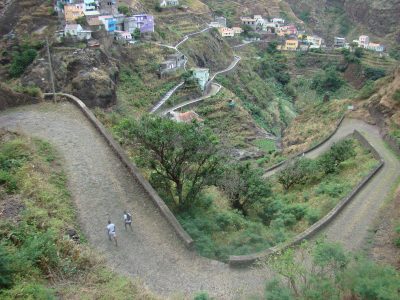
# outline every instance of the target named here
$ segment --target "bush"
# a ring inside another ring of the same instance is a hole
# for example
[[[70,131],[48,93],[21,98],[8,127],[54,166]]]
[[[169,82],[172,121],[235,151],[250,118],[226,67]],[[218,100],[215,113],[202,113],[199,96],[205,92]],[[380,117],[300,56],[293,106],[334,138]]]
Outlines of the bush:
[[[28,299],[53,300],[57,299],[53,290],[46,287],[38,283],[30,283],[23,282],[13,287],[13,288],[2,293],[3,299]]]
[[[400,103],[400,89],[397,89],[394,93],[392,97],[393,100],[399,103]]]
[[[362,100],[363,99],[367,99],[373,95],[377,90],[377,88],[374,81],[370,80],[368,80],[361,89],[357,98]]]
[[[208,294],[207,292],[200,292],[196,294],[194,298],[194,300],[209,300],[211,299]]]
[[[320,213],[314,209],[310,208],[309,208],[306,213],[305,217],[309,224],[310,225],[311,225],[317,222],[320,218]]]
[[[128,6],[124,5],[120,5],[119,7],[118,5],[118,12],[125,15],[129,15],[129,13],[130,11]]]
[[[278,173],[278,180],[283,186],[285,190],[289,189],[293,186],[297,184],[305,184],[311,182],[316,178],[318,171],[318,165],[312,160],[305,158],[301,158],[299,159],[295,159],[287,163],[284,169]]]
[[[316,90],[319,94],[323,94],[327,92],[334,92],[336,91],[343,86],[345,82],[341,76],[336,70],[334,67],[330,67],[322,73],[320,73],[314,76],[311,86],[312,89]]]
[[[13,275],[15,271],[14,270],[12,264],[13,262],[11,256],[5,251],[4,246],[0,244],[0,290],[3,289],[9,288],[12,286],[13,282]]]
[[[385,70],[381,68],[369,67],[365,67],[364,71],[364,75],[368,80],[372,80],[374,81],[387,75]]]
[[[349,139],[345,139],[334,144],[328,152],[324,154],[318,159],[318,163],[322,168],[324,170],[325,174],[329,174],[337,172],[340,164],[342,162],[353,157],[355,157],[356,153],[354,149],[353,140]]]
[[[37,55],[37,51],[36,50],[31,48],[32,49],[28,49],[21,52],[15,52],[13,53],[13,57],[9,70],[10,75],[13,77],[17,77],[23,74],[23,73],[28,66],[33,62]]]
[[[269,282],[266,284],[265,293],[265,300],[290,300],[294,299],[291,290],[284,286],[282,284],[278,279],[273,279],[273,280]]]

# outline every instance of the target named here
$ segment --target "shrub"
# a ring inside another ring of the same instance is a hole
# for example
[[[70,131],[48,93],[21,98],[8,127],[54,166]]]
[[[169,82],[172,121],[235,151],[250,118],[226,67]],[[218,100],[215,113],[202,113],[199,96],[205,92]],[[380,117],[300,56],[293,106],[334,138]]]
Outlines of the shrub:
[[[14,52],[13,55],[13,59],[10,66],[9,71],[10,75],[14,77],[17,77],[21,75],[29,65],[33,62],[37,55],[37,51],[36,50],[31,48],[32,49],[28,49],[21,52]]]
[[[305,184],[311,182],[316,178],[318,171],[318,165],[312,160],[305,158],[301,158],[299,159],[295,159],[289,162],[283,170],[278,173],[278,180],[283,186],[285,190],[289,189],[293,186],[297,184]]]
[[[367,99],[373,95],[377,90],[377,88],[373,80],[368,80],[361,89],[357,98],[360,99]]]
[[[2,289],[9,288],[12,286],[13,282],[13,275],[15,271],[14,270],[12,266],[12,259],[10,255],[5,251],[4,246],[0,244],[0,290]]]
[[[21,283],[13,287],[12,289],[4,291],[2,294],[3,299],[30,299],[51,300],[56,299],[54,292],[52,289],[47,288],[41,284],[36,282],[32,283],[21,282]]]
[[[209,300],[211,299],[208,294],[207,292],[200,292],[196,294],[194,298],[194,300]]]
[[[125,15],[129,15],[129,7],[125,5],[122,5],[118,6],[118,12],[123,14]]]
[[[393,100],[399,103],[400,103],[400,89],[397,89],[394,93],[392,97]]]
[[[385,70],[381,68],[369,67],[365,67],[364,72],[365,77],[369,80],[373,80],[374,81],[387,75]]]
[[[318,74],[314,76],[311,86],[311,88],[315,90],[319,93],[322,94],[328,91],[330,92],[334,92],[336,91],[343,86],[345,82],[341,76],[336,70],[334,67],[330,67],[322,73],[318,73]]]
[[[291,290],[284,286],[282,284],[278,279],[273,279],[273,280],[269,282],[266,284],[265,293],[265,300],[290,300],[294,299]]]
[[[322,168],[326,174],[334,173],[338,171],[339,165],[342,162],[353,157],[355,157],[356,153],[354,149],[353,140],[349,139],[345,139],[334,144],[328,152],[324,154],[318,159],[318,163]]]
[[[309,224],[310,225],[311,225],[315,223],[319,220],[320,216],[319,212],[317,210],[310,208],[309,208],[306,213],[305,217]]]

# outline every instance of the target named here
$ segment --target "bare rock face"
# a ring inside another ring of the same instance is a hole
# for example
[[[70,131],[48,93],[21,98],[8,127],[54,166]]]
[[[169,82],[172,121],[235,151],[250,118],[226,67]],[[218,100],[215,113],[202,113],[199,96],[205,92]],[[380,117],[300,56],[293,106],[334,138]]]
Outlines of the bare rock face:
[[[106,107],[112,105],[116,100],[116,86],[115,82],[118,75],[118,69],[116,64],[103,52],[99,49],[86,49],[72,50],[60,48],[56,48],[52,50],[52,61],[54,72],[56,91],[60,91],[72,94],[78,97],[89,107]],[[49,79],[49,66],[46,59],[39,59],[27,70],[21,79],[22,84],[27,85],[35,85],[41,88],[42,91],[51,92],[51,87]]]

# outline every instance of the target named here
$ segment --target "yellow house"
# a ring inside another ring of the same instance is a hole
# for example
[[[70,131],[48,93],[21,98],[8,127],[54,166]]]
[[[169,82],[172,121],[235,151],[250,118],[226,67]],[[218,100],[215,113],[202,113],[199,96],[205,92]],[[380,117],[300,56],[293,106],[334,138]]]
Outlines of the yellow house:
[[[64,8],[65,21],[68,23],[75,21],[77,18],[85,16],[84,15],[84,3],[79,3],[77,4],[65,5]]]
[[[284,50],[294,51],[298,49],[299,44],[298,40],[290,39],[288,40],[286,40],[285,43]]]

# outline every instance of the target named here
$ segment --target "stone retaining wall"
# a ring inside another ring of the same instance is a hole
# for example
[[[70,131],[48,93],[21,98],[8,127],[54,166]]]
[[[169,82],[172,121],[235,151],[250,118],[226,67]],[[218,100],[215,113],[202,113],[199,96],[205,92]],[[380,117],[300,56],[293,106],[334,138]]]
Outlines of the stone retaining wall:
[[[383,167],[384,163],[383,159],[373,146],[365,139],[365,137],[355,130],[353,134],[353,137],[359,140],[364,147],[370,150],[373,155],[379,162],[379,164],[365,176],[361,182],[346,196],[326,215],[303,232],[290,241],[281,245],[275,246],[258,253],[248,255],[234,256],[229,256],[228,263],[232,266],[244,266],[249,265],[260,259],[272,254],[277,253],[287,248],[301,243],[303,240],[308,239],[316,234],[334,219],[339,212],[354,198],[377,172]]]
[[[80,99],[70,94],[58,93],[55,95],[65,97],[70,102],[77,106],[93,125],[96,129],[103,137],[122,162],[126,167],[131,175],[141,184],[155,205],[160,211],[162,214],[172,226],[178,235],[189,249],[193,249],[194,241],[183,228],[165,203],[146,179],[141,174],[139,170],[130,160],[120,145],[114,140],[101,123]],[[44,94],[45,97],[52,97],[53,94],[49,93],[50,94]]]

